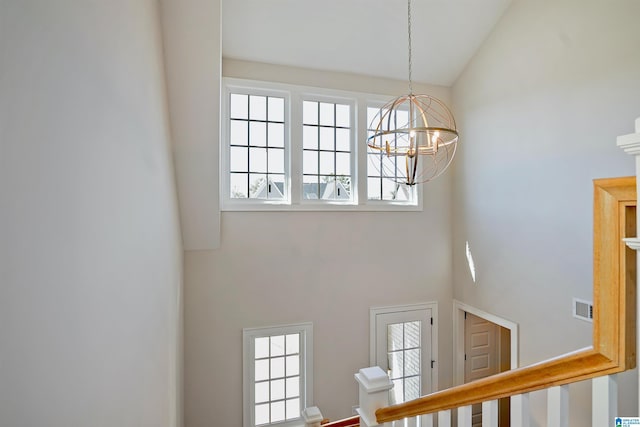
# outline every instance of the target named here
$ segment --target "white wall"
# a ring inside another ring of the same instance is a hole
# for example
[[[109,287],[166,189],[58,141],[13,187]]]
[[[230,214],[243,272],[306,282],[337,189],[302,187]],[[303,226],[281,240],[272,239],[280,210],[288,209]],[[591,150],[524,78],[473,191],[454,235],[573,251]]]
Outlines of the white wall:
[[[591,325],[571,318],[571,297],[592,299],[592,178],[634,175],[633,159],[616,147],[616,136],[633,132],[634,119],[640,115],[640,24],[640,3],[630,0],[586,2],[575,0],[550,1],[529,0],[514,2],[453,88],[453,104],[461,132],[461,144],[454,174],[454,298],[520,324],[520,363],[525,365],[591,344]],[[571,425],[583,425],[590,416],[589,388],[578,384],[571,396]],[[625,375],[622,381],[620,415],[638,415],[635,373]],[[464,249],[467,239],[473,252],[478,280],[473,283],[468,272]],[[544,424],[540,400],[535,400],[536,425]]]
[[[441,326],[439,347],[440,385],[451,385],[451,311],[450,180],[446,174],[425,188],[425,208],[423,212],[387,213],[359,212],[222,212],[221,248],[214,251],[189,251],[185,253],[185,409],[187,426],[240,426],[242,422],[242,328],[310,321],[314,323],[314,397],[324,416],[334,420],[351,415],[351,407],[357,404],[357,385],[352,374],[369,365],[369,307],[438,300]],[[406,91],[406,83],[355,76],[223,60],[223,75],[243,78],[260,79],[391,94],[395,96]],[[431,87],[433,93],[448,100],[448,89]]]
[[[0,5],[0,425],[13,427],[126,426],[181,426],[179,399],[179,358],[182,255],[166,109],[162,58],[156,1],[148,0],[77,1],[73,0],[1,0]]]

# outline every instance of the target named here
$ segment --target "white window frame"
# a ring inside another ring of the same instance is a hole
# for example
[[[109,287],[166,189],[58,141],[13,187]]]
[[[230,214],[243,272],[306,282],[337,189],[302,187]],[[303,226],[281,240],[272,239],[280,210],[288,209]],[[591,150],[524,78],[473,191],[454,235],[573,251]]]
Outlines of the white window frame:
[[[278,335],[283,335],[299,333],[301,337],[300,342],[300,353],[301,363],[300,378],[301,384],[300,407],[301,412],[306,408],[313,406],[313,326],[311,322],[275,326],[243,329],[243,427],[255,427],[255,400],[254,396],[255,390],[255,354],[254,343],[256,338]],[[301,414],[299,418],[281,422],[260,425],[265,426],[291,427],[304,425]]]
[[[367,200],[367,148],[365,143],[367,136],[367,107],[379,108],[389,101],[391,97],[362,93],[225,77],[221,81],[223,85],[221,107],[222,120],[220,146],[220,188],[221,210],[226,211],[356,211],[421,211],[423,207],[422,202],[422,188],[411,188],[414,193],[414,200],[410,202],[383,200]],[[230,198],[229,131],[229,101],[231,93],[237,93],[284,97],[285,104],[285,198],[281,200]],[[302,195],[303,189],[302,160],[303,156],[302,141],[303,132],[302,117],[303,100],[326,102],[351,105],[351,200],[303,200]]]

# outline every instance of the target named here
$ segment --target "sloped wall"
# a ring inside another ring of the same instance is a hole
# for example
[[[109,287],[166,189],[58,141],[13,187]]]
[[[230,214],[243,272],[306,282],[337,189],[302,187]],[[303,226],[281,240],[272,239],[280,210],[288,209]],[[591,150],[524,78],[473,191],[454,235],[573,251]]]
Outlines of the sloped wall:
[[[0,425],[15,427],[67,427],[72,426],[171,427],[180,425],[180,318],[182,271],[182,248],[167,120],[162,57],[157,6],[154,0],[77,1],[0,1]]]
[[[515,1],[453,87],[453,105],[460,128],[462,141],[455,167],[453,194],[454,229],[453,258],[454,298],[520,324],[520,365],[525,365],[591,344],[591,325],[571,317],[571,297],[592,299],[592,182],[593,178],[634,175],[633,159],[616,147],[616,136],[633,132],[634,119],[640,115],[640,58],[638,54],[640,3],[633,1],[595,2],[563,1]],[[571,425],[590,424],[590,391],[587,384],[572,386],[571,403]],[[620,415],[637,415],[637,376],[633,372],[622,377]],[[475,262],[477,282],[471,280],[465,256],[465,241],[470,245]],[[544,425],[544,402],[542,398],[534,400],[534,425]]]

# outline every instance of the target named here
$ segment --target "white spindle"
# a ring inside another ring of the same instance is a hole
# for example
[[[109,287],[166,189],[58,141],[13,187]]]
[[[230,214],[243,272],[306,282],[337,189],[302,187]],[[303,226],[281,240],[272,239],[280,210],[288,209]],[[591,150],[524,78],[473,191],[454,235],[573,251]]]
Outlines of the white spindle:
[[[462,407],[459,407],[457,411],[457,423],[458,427],[471,427],[472,423],[472,406],[466,406]]]
[[[451,427],[451,412],[452,411],[449,410],[445,411],[439,411],[438,414],[438,427]]]
[[[417,417],[412,417],[407,419],[407,424],[406,422],[405,427],[417,427],[418,423],[418,417],[416,416]]]
[[[433,414],[425,414],[427,415],[422,415],[420,418],[421,423],[421,427],[433,427]]]
[[[510,400],[511,405],[510,410],[511,412],[510,417],[511,423],[511,427],[530,427],[530,414],[529,393],[524,393],[526,394],[516,395],[511,397]]]
[[[616,375],[609,375],[592,379],[592,425],[596,427],[610,425],[612,421],[618,414],[618,409],[617,392],[618,388]]]
[[[482,403],[482,427],[498,427],[498,400],[493,400],[491,401],[486,401]]]
[[[569,427],[569,415],[568,411],[569,393],[568,395],[569,388],[568,384],[561,386],[557,386],[547,389],[547,427]]]

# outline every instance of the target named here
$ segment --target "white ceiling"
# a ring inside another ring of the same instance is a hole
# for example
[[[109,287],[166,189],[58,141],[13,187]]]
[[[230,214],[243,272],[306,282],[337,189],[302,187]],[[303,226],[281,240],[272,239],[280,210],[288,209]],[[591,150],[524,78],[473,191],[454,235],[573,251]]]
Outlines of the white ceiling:
[[[222,45],[223,57],[325,70],[348,72],[406,80],[408,75],[407,32],[407,0],[222,0]],[[413,81],[449,86],[453,83],[507,8],[512,0],[412,0],[412,35]]]

